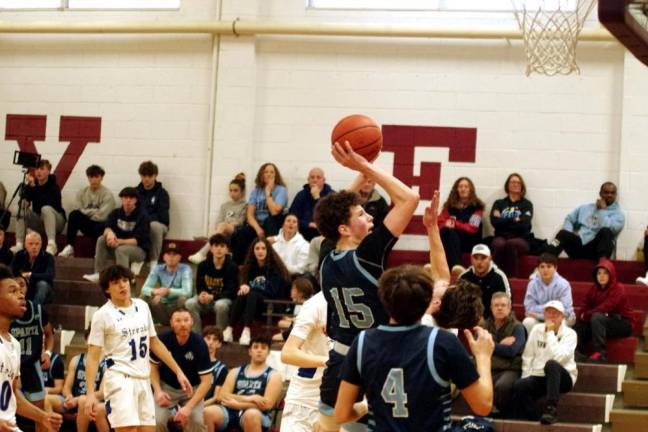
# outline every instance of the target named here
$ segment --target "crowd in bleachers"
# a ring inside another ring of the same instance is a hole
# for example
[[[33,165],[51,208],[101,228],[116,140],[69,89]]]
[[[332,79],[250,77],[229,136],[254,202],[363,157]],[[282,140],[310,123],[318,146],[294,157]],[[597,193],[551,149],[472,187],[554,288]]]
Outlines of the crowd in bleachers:
[[[172,327],[159,337],[188,379],[194,392],[187,392],[175,370],[153,353],[151,379],[156,405],[154,414],[160,431],[172,420],[188,430],[216,430],[235,421],[246,431],[270,426],[269,414],[281,397],[281,377],[266,364],[271,341],[252,333],[254,321],[262,316],[267,300],[290,300],[299,306],[319,291],[318,265],[336,245],[319,234],[314,212],[319,201],[334,192],[320,168],[311,169],[306,183],[289,205],[288,191],[277,166],[269,162],[260,166],[247,202],[245,198],[245,177],[241,172],[229,184],[229,201],[223,203],[208,242],[188,259],[197,266],[195,280],[191,265],[181,262],[183,251],[177,242],[162,243],[169,228],[169,195],[157,179],[159,169],[151,160],[139,166],[140,184],[120,190],[120,206],[102,183],[105,171],[94,164],[86,170],[89,185],[77,194],[74,208],[67,215],[49,161],[41,160],[20,198],[21,217],[16,220],[16,244],[10,249],[4,240],[4,226],[0,226],[0,261],[10,266],[28,301],[28,318],[15,321],[11,331],[22,344],[23,391],[27,399],[61,415],[77,411],[77,430],[87,430],[91,419],[99,430],[109,430],[106,414],[111,408],[100,404],[91,417],[86,409],[85,355],[69,359],[66,377],[61,359],[52,353],[52,330],[42,305],[52,302],[55,271],[56,237],[67,226],[66,244],[58,256],[74,257],[78,232],[95,240],[94,273],[83,276],[96,284],[113,261],[123,270],[138,273],[145,263],[149,271],[139,295],[151,311],[155,324]],[[448,276],[439,277],[439,257],[431,258],[433,280],[446,282],[425,295],[427,311],[423,321],[446,329],[471,327],[466,316],[472,314],[494,341],[492,348],[466,334],[465,341],[477,359],[477,371],[484,376],[480,356],[488,354],[494,390],[494,413],[503,417],[521,417],[555,423],[560,394],[572,390],[577,378],[576,361],[606,362],[608,339],[632,335],[634,316],[623,286],[618,282],[611,258],[615,251],[615,240],[626,222],[612,182],[602,184],[597,201],[577,207],[567,217],[554,239],[537,239],[532,232],[533,205],[526,197],[526,185],[521,175],[513,172],[504,182],[505,197],[494,201],[489,216],[495,235],[483,239],[482,229],[485,207],[469,177],[457,178],[440,212],[434,207],[433,227],[427,225],[430,242],[437,241]],[[564,251],[569,257],[594,259],[592,283],[584,304],[577,309],[573,303],[570,283],[558,273],[558,255]],[[385,220],[390,208],[372,179],[360,177],[345,189],[356,193],[365,212],[373,218],[374,230]],[[524,300],[524,317],[521,323],[515,317],[508,278],[516,273],[519,255],[538,255],[537,270],[530,276]],[[250,363],[230,371],[216,358],[221,344],[234,341],[234,331],[240,329],[239,344],[249,345]],[[285,341],[289,359],[301,348],[291,341],[291,329],[300,325],[298,307],[287,311],[275,339]],[[356,386],[364,383],[361,371],[344,369],[343,379]],[[103,399],[103,362],[91,393],[95,399]],[[468,374],[453,377],[459,387],[473,378]],[[547,400],[541,413],[535,404],[541,396]],[[470,267],[462,267],[465,253],[470,253]],[[350,419],[354,411],[346,411],[339,418]],[[203,319],[215,322],[215,326],[203,326]],[[25,326],[35,326],[34,332],[21,331]],[[636,281],[647,285],[648,275]],[[473,409],[471,395],[463,394]],[[2,221],[8,223],[7,212],[2,212]],[[38,377],[30,377],[37,367]]]

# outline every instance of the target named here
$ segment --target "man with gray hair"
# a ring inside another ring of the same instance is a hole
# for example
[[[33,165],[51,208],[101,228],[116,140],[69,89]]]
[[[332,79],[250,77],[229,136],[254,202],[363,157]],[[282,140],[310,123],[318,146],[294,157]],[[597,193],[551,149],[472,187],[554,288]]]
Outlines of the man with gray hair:
[[[313,238],[319,235],[319,232],[313,218],[314,210],[316,205],[319,201],[319,199],[334,191],[325,181],[324,171],[321,168],[315,167],[310,170],[308,176],[308,182],[304,185],[302,190],[297,193],[288,212],[296,215],[299,222],[299,231],[308,242]]]
[[[53,282],[55,275],[55,264],[53,256],[42,249],[42,239],[40,234],[35,231],[29,231],[25,238],[24,248],[15,254],[11,264],[12,271],[16,276],[21,275],[27,280],[28,284],[27,298],[35,303],[40,305],[51,302]]]

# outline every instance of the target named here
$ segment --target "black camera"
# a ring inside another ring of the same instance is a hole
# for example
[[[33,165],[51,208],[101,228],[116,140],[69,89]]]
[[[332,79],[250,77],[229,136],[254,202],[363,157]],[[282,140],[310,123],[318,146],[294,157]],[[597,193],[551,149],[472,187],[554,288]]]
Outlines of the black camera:
[[[14,154],[13,165],[20,165],[25,168],[37,168],[39,164],[41,159],[41,155],[36,153],[26,152],[16,150]]]

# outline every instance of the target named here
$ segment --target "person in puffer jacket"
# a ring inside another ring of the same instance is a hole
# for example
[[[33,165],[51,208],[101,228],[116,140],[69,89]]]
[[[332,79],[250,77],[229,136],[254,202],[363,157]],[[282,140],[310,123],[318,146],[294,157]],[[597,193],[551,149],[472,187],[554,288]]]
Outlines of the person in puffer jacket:
[[[594,362],[604,362],[607,358],[606,345],[608,339],[613,338],[626,337],[632,335],[633,319],[632,309],[626,295],[624,286],[618,282],[615,268],[612,262],[602,258],[593,270],[593,277],[594,283],[588,291],[583,309],[574,328],[578,335],[578,350],[581,354],[587,351],[587,346],[591,342],[594,351],[589,358]]]

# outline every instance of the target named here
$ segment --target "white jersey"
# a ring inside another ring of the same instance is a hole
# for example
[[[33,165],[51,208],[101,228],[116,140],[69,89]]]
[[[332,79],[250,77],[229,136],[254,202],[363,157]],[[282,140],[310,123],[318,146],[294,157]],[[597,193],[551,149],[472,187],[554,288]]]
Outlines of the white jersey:
[[[300,349],[307,353],[323,356],[327,356],[330,349],[328,339],[322,330],[326,327],[327,303],[324,294],[320,292],[304,303],[300,311],[295,318],[291,334],[305,341]],[[286,403],[293,403],[310,407],[317,409],[320,397],[320,392],[319,388],[324,368],[299,368],[291,379],[285,399]]]
[[[106,361],[107,372],[118,372],[135,378],[148,379],[150,371],[149,358],[150,338],[156,336],[156,332],[148,305],[141,299],[132,299],[132,303],[129,307],[119,308],[109,301],[100,308],[93,316],[91,330],[87,344],[101,347]]]
[[[20,344],[13,336],[9,335],[9,341],[0,335],[0,419],[9,421],[15,424],[16,418],[16,398],[13,389],[13,385],[15,378],[20,376],[20,362],[21,348]]]

